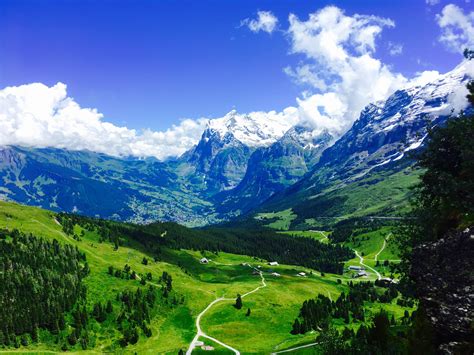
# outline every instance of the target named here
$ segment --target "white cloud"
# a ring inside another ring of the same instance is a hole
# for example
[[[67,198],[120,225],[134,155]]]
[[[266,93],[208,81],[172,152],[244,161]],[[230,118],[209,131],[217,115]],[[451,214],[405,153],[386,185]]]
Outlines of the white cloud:
[[[241,26],[246,26],[253,32],[258,33],[259,31],[263,31],[268,33],[272,33],[276,28],[278,23],[278,19],[274,16],[272,12],[268,11],[257,11],[257,19],[250,19],[248,18],[241,21]]]
[[[286,33],[290,40],[290,53],[303,55],[304,59],[295,67],[284,68],[285,72],[295,80],[310,87],[312,91],[303,93],[296,101],[298,107],[290,107],[280,112],[253,112],[235,117],[243,120],[247,116],[258,122],[255,128],[256,136],[261,137],[258,127],[265,127],[265,132],[269,132],[269,141],[275,136],[282,135],[286,126],[298,123],[312,126],[314,135],[326,129],[336,137],[346,132],[367,104],[385,99],[396,90],[409,85],[422,85],[437,78],[440,74],[435,71],[426,71],[409,80],[375,57],[377,39],[384,29],[395,25],[392,20],[375,16],[359,15],[348,16],[339,8],[330,6],[310,14],[307,20],[301,20],[291,13],[289,17],[289,27]],[[103,116],[95,109],[83,108],[67,95],[66,85],[59,83],[51,87],[36,83],[15,87],[10,87],[0,90],[0,145],[14,145],[64,148],[74,150],[88,150],[116,156],[151,156],[161,159],[180,155],[197,143],[209,121],[205,118],[186,119],[164,131],[136,130],[117,126],[103,120]],[[438,20],[441,27],[447,29],[473,17],[473,13],[464,16],[461,9],[445,7]],[[257,31],[261,30],[271,33],[278,22],[265,20],[271,13],[259,12],[259,17],[253,25],[249,19],[245,24]],[[456,106],[466,93],[461,90],[449,99]],[[469,34],[469,27],[464,23],[461,27]],[[465,33],[463,39],[470,37]],[[285,124],[277,124],[279,120]]]
[[[152,156],[162,159],[171,156],[179,155],[193,146],[200,137],[207,123],[207,119],[187,119],[163,132],[155,132],[147,129],[141,132],[123,127],[119,127],[102,120],[103,116],[96,109],[82,108],[71,98],[67,96],[66,85],[59,83],[51,87],[38,83],[13,87],[8,87],[0,91],[0,145],[17,145],[37,147],[48,147],[65,148],[73,150],[87,150],[104,153],[115,156]]]
[[[376,47],[376,41],[384,27],[391,27],[395,25],[392,20],[375,16],[359,15],[347,16],[340,8],[329,6],[309,15],[308,20],[301,20],[291,13],[289,17],[290,26],[287,33],[291,44],[291,53],[304,54],[306,61],[295,68],[285,68],[286,72],[303,83],[312,84],[316,92],[298,99],[299,108],[302,119],[308,122],[317,130],[327,129],[334,135],[339,136],[348,129],[364,107],[371,102],[383,99],[408,82],[401,74],[393,73],[389,67],[373,57]]]
[[[453,4],[449,4],[444,7],[441,13],[436,16],[437,22],[442,31],[439,41],[445,45],[450,50],[454,52],[461,52],[466,48],[474,48],[474,12],[466,13],[459,7]]]
[[[390,42],[388,42],[388,50],[390,55],[393,56],[397,56],[402,54],[403,52],[403,45],[401,44]]]
[[[410,85],[415,86],[423,86],[429,83],[434,81],[439,78],[441,74],[437,71],[434,70],[430,71],[426,71],[418,73],[417,72],[417,76],[410,81]]]
[[[432,6],[436,5],[440,3],[440,0],[426,0],[426,4]]]

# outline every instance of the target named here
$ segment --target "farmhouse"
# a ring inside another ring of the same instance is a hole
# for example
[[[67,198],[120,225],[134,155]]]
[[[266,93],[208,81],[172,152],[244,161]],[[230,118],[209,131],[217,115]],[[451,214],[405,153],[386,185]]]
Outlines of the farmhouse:
[[[205,351],[213,351],[214,349],[214,347],[209,345],[205,345],[201,346],[201,349]]]
[[[355,277],[359,277],[368,276],[367,272],[366,272],[363,270],[359,271],[355,276]]]
[[[304,272],[299,272],[297,275],[297,276],[304,277],[306,276],[306,273]]]
[[[278,262],[274,261],[270,262],[269,261],[268,265],[273,266],[278,266],[279,265]]]
[[[280,274],[276,272],[272,272],[271,275],[278,277],[281,276]]]
[[[352,265],[347,269],[351,270],[358,271],[364,270],[364,267],[360,266],[356,266]]]
[[[209,262],[210,261],[206,258],[204,257],[200,259],[200,263],[203,264],[208,264]]]

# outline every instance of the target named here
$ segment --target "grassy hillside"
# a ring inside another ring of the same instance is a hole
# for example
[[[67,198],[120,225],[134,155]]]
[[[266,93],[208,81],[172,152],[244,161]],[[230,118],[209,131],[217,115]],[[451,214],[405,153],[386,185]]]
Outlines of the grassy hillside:
[[[398,171],[385,170],[372,172],[366,176],[360,177],[351,181],[333,181],[321,191],[313,194],[311,189],[305,189],[301,193],[290,195],[286,198],[276,196],[268,201],[265,207],[265,211],[257,213],[254,218],[271,228],[282,230],[319,228],[338,221],[350,218],[368,216],[399,216],[408,211],[411,189],[419,180],[420,171],[412,168],[408,167]]]
[[[287,265],[269,266],[267,261],[253,257],[220,252],[196,251],[162,247],[158,259],[154,260],[149,248],[135,240],[121,236],[118,250],[109,240],[102,241],[99,230],[90,230],[75,224],[72,236],[65,233],[55,214],[49,211],[0,201],[0,228],[17,229],[48,240],[56,239],[62,244],[72,244],[85,254],[91,272],[83,281],[87,288],[86,308],[90,313],[96,303],[111,301],[114,310],[102,324],[91,318],[88,330],[89,342],[86,352],[117,352],[122,350],[119,344],[122,335],[115,324],[121,306],[116,294],[129,290],[134,292],[139,286],[144,290],[151,286],[157,289],[158,299],[151,312],[150,322],[151,336],[146,336],[140,329],[138,343],[127,345],[126,352],[149,353],[175,353],[187,349],[196,332],[195,322],[197,315],[219,296],[232,299],[215,304],[201,319],[201,327],[209,335],[245,353],[265,353],[290,347],[294,345],[314,341],[315,333],[295,335],[290,334],[292,323],[297,315],[303,301],[321,294],[335,298],[342,292],[346,291],[351,275],[322,274],[318,271],[303,267]],[[56,335],[40,329],[39,342],[34,342],[28,337],[28,344],[17,349],[12,345],[2,351],[59,351],[64,348],[74,352],[83,351],[79,343],[73,346],[68,343],[67,338],[73,328],[68,320],[66,328]],[[122,270],[126,264],[139,276],[135,280],[118,278],[108,273],[110,265],[116,270]],[[243,298],[243,309],[238,310],[233,307],[233,299],[239,294],[245,294],[262,285],[261,278],[256,269],[261,271],[268,285]],[[166,299],[162,295],[163,287],[159,280],[164,271],[172,276],[172,290]],[[386,305],[391,313],[398,317],[402,316],[404,308],[391,304]],[[206,344],[216,347],[216,353],[226,353],[226,349],[211,341],[205,340]],[[372,312],[381,306],[367,304],[367,312]],[[207,265],[198,262],[203,256],[211,260]],[[155,238],[167,238],[166,233],[156,234]],[[151,280],[142,281],[147,273],[151,273]],[[306,272],[306,277],[296,276],[300,272]],[[247,308],[251,309],[251,315],[246,317]],[[273,276],[274,271],[281,276]],[[142,262],[146,257],[147,265]],[[195,353],[203,351],[197,348]]]

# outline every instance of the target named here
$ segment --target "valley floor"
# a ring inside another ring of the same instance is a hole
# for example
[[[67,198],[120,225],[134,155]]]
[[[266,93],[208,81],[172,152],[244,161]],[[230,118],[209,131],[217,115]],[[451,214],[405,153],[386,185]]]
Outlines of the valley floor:
[[[202,349],[199,341],[214,348],[213,353],[277,353],[288,349],[302,347],[297,352],[315,351],[303,346],[315,343],[316,333],[310,332],[303,335],[290,335],[293,321],[297,317],[303,301],[322,294],[335,300],[341,292],[347,291],[348,281],[354,281],[350,272],[343,275],[324,274],[307,268],[287,265],[268,266],[268,261],[240,255],[182,250],[165,250],[161,259],[156,261],[138,244],[131,243],[114,250],[113,245],[107,242],[99,243],[98,235],[75,226],[75,232],[84,236],[78,241],[65,234],[51,212],[9,203],[0,202],[0,228],[17,228],[25,232],[75,245],[86,254],[91,272],[84,280],[88,289],[88,299],[92,308],[92,302],[111,300],[114,304],[117,292],[129,289],[133,290],[140,286],[139,280],[124,280],[107,274],[109,265],[120,270],[127,264],[139,275],[152,274],[152,281],[146,281],[150,286],[161,287],[156,282],[164,271],[173,276],[173,291],[176,296],[185,298],[182,304],[172,305],[170,301],[162,306],[153,316],[150,323],[152,331],[151,337],[141,336],[136,344],[127,346],[126,351],[132,353],[165,353],[176,354],[181,350],[188,353],[209,353]],[[91,353],[122,352],[117,343],[120,334],[105,323],[93,328]],[[376,259],[396,259],[386,244],[383,232],[370,242],[358,246],[364,255],[364,263],[375,268]],[[27,352],[48,353],[61,350],[45,332],[40,334],[41,341],[19,349],[3,349],[3,352]],[[401,318],[405,309],[395,304],[383,305],[395,318]],[[327,233],[314,231],[296,237],[313,237],[327,243]],[[382,307],[379,303],[367,306],[367,315],[376,313]],[[385,269],[377,267],[377,272],[371,272],[364,280],[376,280],[378,272],[387,273]],[[242,295],[243,307],[239,310],[233,307],[238,294]],[[348,265],[357,264],[361,260],[357,258],[350,261]],[[204,256],[210,261],[206,264],[199,262]],[[146,266],[142,262],[144,256],[150,260]],[[69,349],[73,353],[81,349],[77,346]],[[357,323],[351,323],[351,327],[357,328]],[[299,276],[303,271],[306,276]]]

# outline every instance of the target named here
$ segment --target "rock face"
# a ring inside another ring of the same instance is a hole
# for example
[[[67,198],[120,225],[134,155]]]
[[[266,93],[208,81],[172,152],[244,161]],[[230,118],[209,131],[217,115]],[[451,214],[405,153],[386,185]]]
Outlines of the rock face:
[[[367,211],[387,214],[399,210],[413,181],[408,168],[413,164],[407,153],[423,145],[428,126],[442,124],[450,114],[453,105],[451,98],[469,80],[468,62],[463,62],[459,67],[429,83],[405,88],[394,93],[388,100],[368,105],[350,130],[341,137],[332,137],[326,132],[316,132],[301,125],[296,108],[280,113],[265,114],[261,112],[242,114],[232,111],[224,117],[210,120],[197,145],[178,158],[162,162],[155,159],[117,158],[86,151],[79,152],[48,148],[0,147],[0,198],[56,210],[144,223],[156,220],[171,221],[197,226],[220,222],[257,210],[277,211],[292,208],[302,223],[319,216],[340,216],[348,213],[362,215]]]
[[[212,195],[218,192],[235,187],[241,180],[245,173],[247,167],[247,163],[253,149],[235,138],[233,134],[228,132],[221,136],[218,132],[208,128],[204,132],[200,141],[194,149],[186,154],[181,160],[186,162],[193,168],[188,170],[192,173],[194,180],[201,180],[206,187],[205,191],[207,195]]]
[[[413,254],[411,275],[417,284],[417,294],[424,306],[435,331],[435,338],[439,345],[440,352],[448,354],[468,353],[472,354],[474,350],[474,331],[473,327],[474,311],[474,225],[462,232],[455,232],[449,233],[442,239],[436,242],[423,244],[415,249]]]
[[[274,194],[295,183],[316,163],[322,153],[333,141],[333,137],[326,131],[313,137],[311,130],[301,126],[296,126],[287,131],[283,137],[268,147],[260,147],[250,156],[245,174],[238,185],[232,190],[223,192],[215,197],[219,212],[225,215],[238,215],[244,213],[254,208]]]

